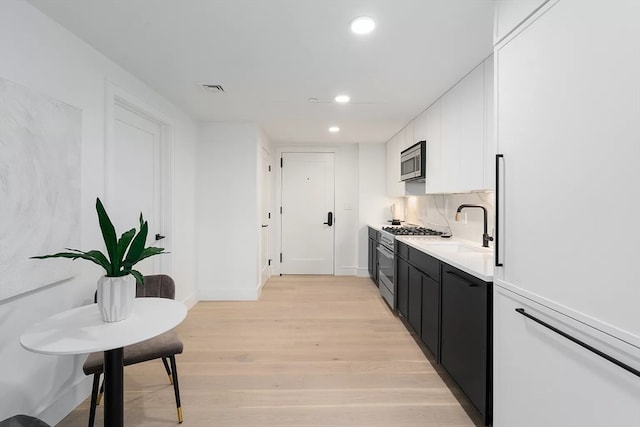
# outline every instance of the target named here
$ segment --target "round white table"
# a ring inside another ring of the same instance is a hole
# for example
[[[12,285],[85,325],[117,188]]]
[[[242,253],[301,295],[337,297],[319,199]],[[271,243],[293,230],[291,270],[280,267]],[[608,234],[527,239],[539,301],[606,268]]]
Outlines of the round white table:
[[[52,316],[37,323],[23,333],[20,339],[21,345],[27,350],[39,353],[56,355],[71,354],[83,354],[104,350],[105,399],[105,409],[104,426],[119,427],[124,425],[123,390],[123,347],[157,336],[173,328],[183,321],[187,312],[186,306],[180,302],[168,298],[136,298],[132,315],[125,320],[117,322],[103,322],[97,304],[78,307]]]

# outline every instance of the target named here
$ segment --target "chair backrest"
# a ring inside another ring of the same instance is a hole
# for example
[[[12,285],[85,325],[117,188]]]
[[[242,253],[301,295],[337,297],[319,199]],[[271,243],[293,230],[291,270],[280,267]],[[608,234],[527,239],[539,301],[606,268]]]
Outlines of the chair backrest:
[[[152,275],[144,276],[144,284],[136,283],[136,297],[155,297],[171,299],[175,299],[175,282],[170,276],[163,274],[156,275]]]

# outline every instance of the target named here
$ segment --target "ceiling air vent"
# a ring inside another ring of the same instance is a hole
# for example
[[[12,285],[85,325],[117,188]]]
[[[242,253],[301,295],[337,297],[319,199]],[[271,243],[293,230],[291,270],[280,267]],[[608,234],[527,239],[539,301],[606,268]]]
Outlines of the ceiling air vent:
[[[224,91],[223,87],[221,85],[211,84],[202,84],[203,89],[204,89],[210,92],[221,93],[225,92]]]

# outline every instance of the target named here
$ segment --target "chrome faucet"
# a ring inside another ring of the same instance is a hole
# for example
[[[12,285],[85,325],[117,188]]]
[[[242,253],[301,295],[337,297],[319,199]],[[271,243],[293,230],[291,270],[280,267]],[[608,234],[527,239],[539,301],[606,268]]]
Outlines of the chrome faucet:
[[[484,227],[483,234],[483,242],[482,247],[489,247],[489,241],[493,241],[493,237],[489,236],[487,229],[487,212],[486,208],[480,205],[468,204],[461,204],[457,209],[455,217],[455,221],[460,221],[461,217],[461,213],[462,209],[467,208],[479,208],[483,210],[483,223]]]

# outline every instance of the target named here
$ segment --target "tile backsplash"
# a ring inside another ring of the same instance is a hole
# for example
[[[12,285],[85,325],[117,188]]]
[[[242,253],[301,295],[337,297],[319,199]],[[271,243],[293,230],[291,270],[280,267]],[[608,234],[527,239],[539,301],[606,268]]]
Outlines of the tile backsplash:
[[[450,230],[454,237],[481,243],[483,231],[483,213],[481,209],[471,208],[462,210],[462,217],[459,222],[455,221],[456,209],[462,204],[476,204],[484,206],[487,210],[488,230],[489,235],[494,236],[495,197],[493,192],[485,193],[445,194],[404,197],[404,218],[407,223],[415,224],[440,230]],[[494,246],[492,241],[489,246]]]

